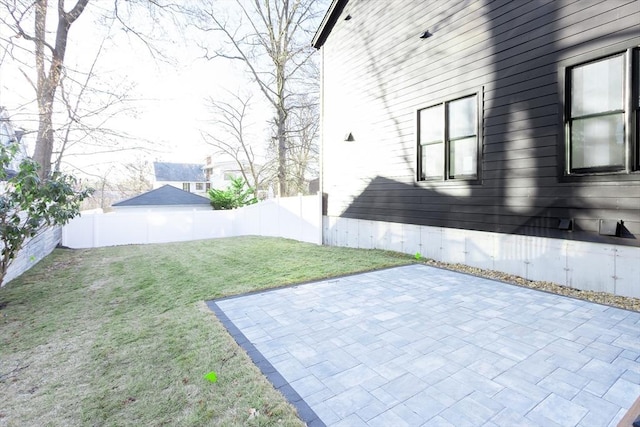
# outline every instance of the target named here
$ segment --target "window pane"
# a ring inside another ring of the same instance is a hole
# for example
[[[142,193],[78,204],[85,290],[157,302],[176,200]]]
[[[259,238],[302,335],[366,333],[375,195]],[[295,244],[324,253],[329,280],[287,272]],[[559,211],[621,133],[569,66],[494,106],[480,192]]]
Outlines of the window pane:
[[[624,135],[624,113],[606,116],[575,120],[572,124],[571,147],[571,165],[572,169],[614,166],[623,167],[625,154]]]
[[[576,117],[610,111],[623,109],[624,89],[624,54],[614,57],[577,67],[572,69],[571,106],[571,116]]]
[[[444,160],[443,143],[435,143],[437,144],[422,145],[422,168],[421,175],[422,179],[437,178],[442,178],[444,171]]]
[[[420,137],[420,143],[424,144],[425,143],[443,140],[443,126],[444,120],[443,109],[443,105],[431,107],[420,111],[419,115]]]
[[[449,138],[453,139],[467,136],[476,135],[476,123],[477,115],[476,111],[477,105],[475,96],[473,96],[450,102],[448,105],[448,122]]]
[[[461,176],[475,176],[477,173],[477,145],[476,138],[472,137],[453,141],[450,142],[449,173],[450,177]]]

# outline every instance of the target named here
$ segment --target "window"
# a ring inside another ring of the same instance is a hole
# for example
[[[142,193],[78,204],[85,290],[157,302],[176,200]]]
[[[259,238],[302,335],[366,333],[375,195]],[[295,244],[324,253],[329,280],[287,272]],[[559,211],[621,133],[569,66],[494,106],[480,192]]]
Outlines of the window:
[[[640,168],[640,49],[635,49],[634,56],[635,54],[635,59],[634,63],[635,71],[633,77],[633,88],[635,93],[632,97],[633,107],[635,110],[635,121],[636,125],[635,132],[635,140],[636,144],[635,151],[635,164],[636,170]]]
[[[640,99],[638,95],[639,65],[637,49],[568,68],[566,127],[567,141],[566,152],[568,174],[578,174],[604,172],[627,172],[638,169],[638,125],[640,106]],[[627,96],[629,89],[635,95]]]
[[[202,191],[204,187],[204,184],[200,182],[198,183],[196,183],[196,191]]]
[[[473,95],[439,104],[418,111],[418,177],[419,181],[433,180],[476,179],[478,174],[478,115],[477,96]]]
[[[190,183],[183,183],[183,190],[188,192],[192,191],[190,189]]]

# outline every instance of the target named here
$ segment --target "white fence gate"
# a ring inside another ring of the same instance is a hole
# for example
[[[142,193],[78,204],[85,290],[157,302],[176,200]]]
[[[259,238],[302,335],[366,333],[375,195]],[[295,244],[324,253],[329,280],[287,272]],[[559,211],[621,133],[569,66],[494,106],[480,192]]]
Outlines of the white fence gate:
[[[281,237],[318,244],[322,244],[321,195],[270,199],[241,209],[221,211],[183,211],[149,210],[132,212],[88,213],[75,218],[62,229],[62,245],[71,248],[88,248],[132,244],[161,243],[249,235],[255,235]]]

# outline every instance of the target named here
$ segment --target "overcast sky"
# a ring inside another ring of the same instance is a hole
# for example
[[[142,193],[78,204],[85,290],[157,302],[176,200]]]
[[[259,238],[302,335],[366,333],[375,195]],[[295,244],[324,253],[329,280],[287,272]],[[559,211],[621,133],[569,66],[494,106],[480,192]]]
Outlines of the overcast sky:
[[[70,68],[86,69],[87,65],[94,57],[101,40],[109,33],[109,38],[99,62],[100,79],[113,87],[133,86],[128,95],[135,100],[137,115],[127,114],[119,117],[107,125],[111,128],[135,137],[127,144],[136,145],[135,139],[153,141],[153,147],[159,150],[145,157],[149,160],[201,163],[213,148],[203,143],[200,132],[210,117],[203,101],[207,96],[222,99],[231,92],[258,90],[250,81],[240,63],[234,63],[221,59],[210,61],[203,59],[203,50],[197,46],[197,42],[187,40],[178,30],[167,27],[161,38],[154,40],[154,46],[163,52],[167,59],[154,58],[145,46],[134,35],[124,33],[116,23],[110,29],[103,25],[96,24],[94,10],[89,9],[72,25],[65,64]],[[35,112],[34,92],[15,63],[9,67],[6,56],[0,68],[0,104],[6,107],[14,116],[15,126],[36,130],[34,122],[27,121],[25,115],[16,113],[30,109]],[[121,162],[131,161],[137,154],[120,152],[93,158],[79,157],[71,160],[82,168],[94,168],[96,163]],[[271,112],[257,91],[254,100],[253,130],[258,133],[264,129]],[[32,153],[35,134],[27,138],[28,148]]]

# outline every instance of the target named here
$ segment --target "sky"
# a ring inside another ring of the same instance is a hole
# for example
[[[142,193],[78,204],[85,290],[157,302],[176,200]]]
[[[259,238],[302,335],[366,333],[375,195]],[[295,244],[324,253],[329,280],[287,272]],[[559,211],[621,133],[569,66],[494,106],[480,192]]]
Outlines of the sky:
[[[103,85],[114,88],[132,87],[126,93],[134,100],[135,114],[127,113],[112,119],[106,126],[133,137],[122,144],[134,146],[144,144],[140,141],[150,141],[151,153],[121,151],[97,156],[78,156],[70,159],[73,165],[84,171],[96,171],[114,162],[119,163],[137,160],[202,163],[215,149],[202,141],[200,129],[207,127],[211,117],[203,100],[210,96],[216,99],[229,99],[229,93],[257,92],[253,97],[252,130],[262,136],[272,112],[240,63],[222,59],[210,61],[203,58],[203,50],[197,46],[198,40],[189,36],[194,33],[186,29],[186,35],[166,24],[160,31],[148,27],[141,19],[139,27],[143,33],[156,34],[152,45],[163,53],[166,59],[152,56],[146,46],[135,36],[122,30],[117,23],[109,27],[95,23],[99,9],[87,9],[71,28],[65,64],[70,68],[87,69],[101,41],[108,35],[103,52],[98,61],[99,78]],[[35,130],[35,124],[26,120],[25,110],[34,112],[34,92],[16,64],[10,64],[5,60],[0,68],[0,103],[15,115],[14,126]],[[29,154],[33,151],[35,135],[29,135],[26,139]]]

